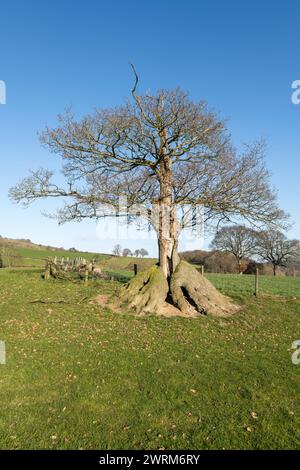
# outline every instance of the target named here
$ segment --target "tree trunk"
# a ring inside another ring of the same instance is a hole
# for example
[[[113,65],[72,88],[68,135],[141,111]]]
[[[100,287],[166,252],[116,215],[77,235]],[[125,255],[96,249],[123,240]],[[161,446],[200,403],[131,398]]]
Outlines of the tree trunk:
[[[177,220],[175,210],[173,206],[171,190],[168,186],[168,183],[163,182],[161,185],[161,198],[159,204],[159,221],[158,236],[159,258],[159,265],[169,283],[171,277],[175,270],[179,262],[178,249]]]
[[[277,266],[275,265],[273,265],[273,275],[276,276],[277,274]]]
[[[243,274],[243,266],[242,259],[238,258],[237,257],[238,270],[238,274],[241,274],[239,275]]]
[[[172,238],[161,237],[158,243],[159,247],[159,264],[167,280],[169,281],[176,268],[180,261],[178,253],[178,242],[176,239]]]
[[[173,203],[172,186],[172,163],[171,158],[167,155],[166,140],[166,132],[165,130],[161,132],[161,160],[162,160],[159,177],[160,183],[159,215],[158,228],[159,261],[159,264],[169,284],[171,276],[175,270],[179,262],[178,249],[178,240],[176,214]]]

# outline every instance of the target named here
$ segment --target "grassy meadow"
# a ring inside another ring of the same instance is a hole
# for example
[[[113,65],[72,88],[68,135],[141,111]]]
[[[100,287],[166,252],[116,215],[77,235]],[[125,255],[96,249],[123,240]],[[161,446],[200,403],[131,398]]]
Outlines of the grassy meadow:
[[[208,275],[209,279],[223,292],[233,297],[244,309],[230,318],[201,318],[197,319],[144,317],[114,313],[91,302],[98,293],[114,295],[120,282],[102,280],[92,281],[88,284],[58,280],[43,281],[40,268],[0,269],[0,340],[6,343],[7,363],[0,366],[0,449],[272,449],[299,449],[300,437],[299,403],[300,367],[291,363],[291,346],[293,341],[300,338],[300,278],[261,278],[262,295],[257,300],[253,296],[254,279],[250,276]],[[103,257],[103,267],[113,273],[123,273],[124,278],[132,276],[131,259],[115,259]]]

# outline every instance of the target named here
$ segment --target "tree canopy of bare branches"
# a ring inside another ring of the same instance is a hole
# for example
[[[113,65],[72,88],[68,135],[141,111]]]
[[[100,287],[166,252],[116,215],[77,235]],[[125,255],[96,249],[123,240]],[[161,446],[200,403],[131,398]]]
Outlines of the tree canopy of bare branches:
[[[121,256],[122,252],[122,248],[120,244],[116,244],[113,249],[112,251],[113,255],[118,256],[118,257]]]
[[[300,241],[295,239],[290,240],[281,232],[277,230],[267,230],[257,234],[256,251],[261,259],[272,264],[274,277],[276,275],[277,267],[286,267],[290,261],[300,261]]]
[[[243,260],[249,258],[256,253],[257,236],[255,231],[243,225],[235,225],[233,226],[226,226],[221,228],[216,234],[211,244],[211,247],[216,250],[223,251],[230,253],[234,255],[237,262],[238,270],[239,274],[243,272],[242,265]]]

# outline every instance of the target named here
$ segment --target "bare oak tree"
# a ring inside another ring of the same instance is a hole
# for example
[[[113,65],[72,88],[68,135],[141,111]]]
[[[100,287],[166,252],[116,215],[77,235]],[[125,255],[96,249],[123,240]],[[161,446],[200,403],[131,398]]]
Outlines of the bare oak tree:
[[[113,249],[112,251],[113,255],[120,257],[122,253],[122,248],[120,244],[116,244]]]
[[[277,230],[269,230],[261,232],[257,236],[257,241],[256,250],[261,259],[272,264],[274,277],[276,276],[278,267],[287,267],[290,261],[300,260],[300,241],[295,239],[290,240],[281,232]]]
[[[14,247],[7,245],[0,246],[0,268],[8,267],[9,268],[16,266],[21,263],[21,256],[18,252]]]
[[[255,231],[243,225],[234,225],[232,226],[226,226],[221,228],[216,234],[211,244],[212,248],[219,251],[224,251],[233,254],[236,260],[239,274],[242,274],[243,270],[243,261],[248,258],[255,254],[256,250],[255,251],[257,240]]]
[[[132,256],[132,253],[130,249],[128,248],[124,248],[122,252],[122,256],[125,257]]]
[[[141,248],[140,251],[140,255],[143,259],[144,257],[149,255],[148,251],[144,248]]]
[[[47,128],[41,137],[42,143],[49,151],[61,156],[63,163],[62,170],[65,186],[52,181],[53,171],[38,169],[10,191],[13,200],[27,204],[41,198],[63,198],[66,202],[56,215],[60,222],[115,216],[130,222],[142,217],[156,230],[158,241],[159,265],[136,276],[121,293],[122,302],[140,312],[160,313],[167,309],[187,315],[208,314],[221,314],[234,310],[232,303],[218,292],[207,280],[178,257],[178,242],[181,230],[198,222],[216,224],[244,219],[260,225],[274,222],[282,215],[276,204],[276,196],[269,183],[269,176],[264,163],[264,146],[259,142],[247,147],[242,155],[238,155],[230,142],[230,137],[222,120],[210,110],[205,102],[193,103],[181,89],[158,91],[155,95],[137,94],[138,77],[135,72],[135,82],[132,92],[132,99],[120,107],[106,110],[101,109],[77,122],[69,112],[59,118],[59,126],[54,129]]]

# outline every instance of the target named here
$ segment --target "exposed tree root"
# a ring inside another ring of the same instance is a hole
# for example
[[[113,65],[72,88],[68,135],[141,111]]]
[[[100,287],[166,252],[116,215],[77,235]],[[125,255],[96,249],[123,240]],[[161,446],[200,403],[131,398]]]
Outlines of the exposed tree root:
[[[222,294],[203,276],[193,267],[186,262],[181,261],[177,267],[171,279],[170,290],[172,300],[177,308],[183,313],[189,316],[196,316],[200,314],[204,315],[221,316],[232,314],[238,310],[238,307],[232,303],[230,299]]]
[[[222,294],[203,276],[193,267],[183,261],[181,261],[173,274],[169,285],[159,266],[153,266],[150,269],[140,273],[135,277],[125,286],[121,290],[117,301],[109,306],[116,311],[132,310],[138,315],[149,314],[172,316],[197,317],[202,315],[221,316],[229,315],[238,311],[239,307],[233,304],[231,300]]]

